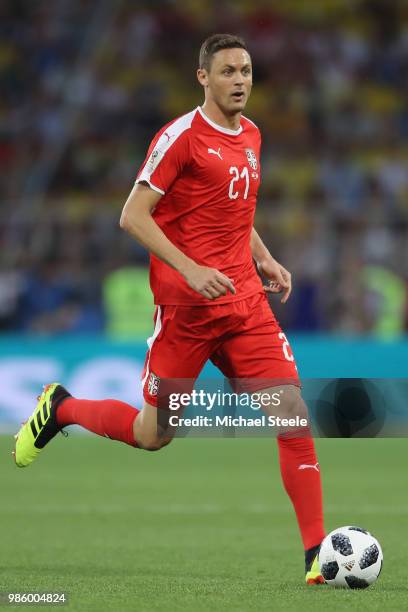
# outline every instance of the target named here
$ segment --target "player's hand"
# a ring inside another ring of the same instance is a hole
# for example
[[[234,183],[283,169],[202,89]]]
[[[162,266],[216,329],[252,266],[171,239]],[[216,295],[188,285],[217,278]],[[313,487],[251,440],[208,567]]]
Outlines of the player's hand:
[[[291,293],[292,288],[291,275],[289,271],[287,270],[272,257],[270,257],[257,264],[259,272],[269,280],[269,284],[263,287],[266,292],[271,293],[283,293],[281,303],[286,303]]]
[[[210,300],[214,300],[221,296],[226,295],[228,291],[234,295],[236,293],[233,282],[230,278],[216,269],[198,265],[196,264],[184,274],[185,279],[189,286],[195,291]]]

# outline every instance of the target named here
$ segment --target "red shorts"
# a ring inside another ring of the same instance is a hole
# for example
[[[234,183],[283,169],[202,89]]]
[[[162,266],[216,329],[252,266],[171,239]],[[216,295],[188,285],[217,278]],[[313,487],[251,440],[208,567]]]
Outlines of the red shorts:
[[[154,334],[147,342],[149,347],[142,376],[144,398],[149,404],[157,406],[158,390],[162,379],[189,379],[193,383],[200,373],[207,360],[211,360],[231,382],[235,390],[256,391],[278,385],[287,384],[300,385],[296,364],[288,342],[272,312],[265,294],[260,293],[240,301],[217,305],[212,303],[208,306],[193,307],[164,305],[156,307]]]

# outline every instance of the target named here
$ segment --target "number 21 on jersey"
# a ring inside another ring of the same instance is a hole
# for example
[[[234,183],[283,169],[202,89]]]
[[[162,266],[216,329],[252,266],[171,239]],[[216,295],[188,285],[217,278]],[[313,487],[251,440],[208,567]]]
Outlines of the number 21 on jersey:
[[[234,184],[240,179],[245,179],[245,188],[243,196],[243,199],[247,199],[249,188],[249,174],[248,169],[245,165],[240,174],[238,167],[234,166],[230,166],[229,172],[232,177],[229,186],[229,199],[237,199],[239,195],[238,187]]]

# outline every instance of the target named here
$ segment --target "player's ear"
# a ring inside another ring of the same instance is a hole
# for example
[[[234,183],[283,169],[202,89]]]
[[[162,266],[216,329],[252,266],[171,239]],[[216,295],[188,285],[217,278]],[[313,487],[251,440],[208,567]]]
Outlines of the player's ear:
[[[204,87],[208,85],[208,73],[206,69],[202,69],[200,67],[197,71],[197,78],[200,84]]]

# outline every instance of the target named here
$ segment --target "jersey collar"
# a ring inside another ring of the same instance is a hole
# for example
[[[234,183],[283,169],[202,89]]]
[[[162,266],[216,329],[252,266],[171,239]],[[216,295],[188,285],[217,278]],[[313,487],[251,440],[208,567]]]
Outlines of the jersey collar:
[[[198,106],[197,109],[204,120],[212,127],[216,130],[225,134],[236,136],[240,134],[242,131],[242,125],[236,130],[234,130],[227,128],[221,126],[211,120],[204,112],[200,106]]]

